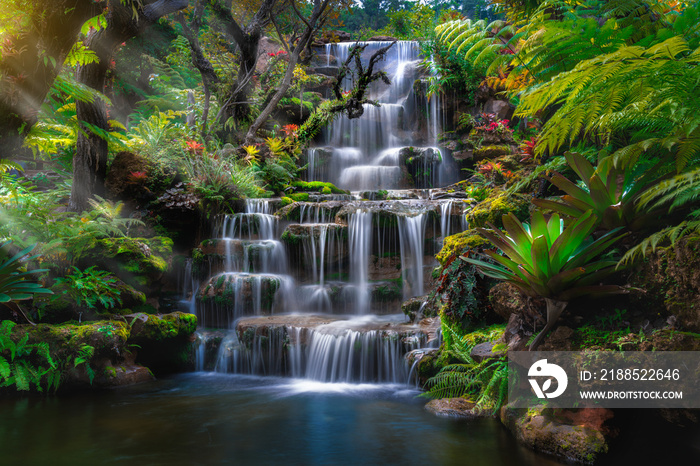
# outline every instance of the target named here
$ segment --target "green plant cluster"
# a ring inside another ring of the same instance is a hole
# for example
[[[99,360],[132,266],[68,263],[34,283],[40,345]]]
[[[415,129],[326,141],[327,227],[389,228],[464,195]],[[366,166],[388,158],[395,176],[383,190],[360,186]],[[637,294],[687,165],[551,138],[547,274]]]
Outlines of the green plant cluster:
[[[0,323],[0,387],[14,386],[18,391],[29,391],[32,387],[41,393],[46,388],[56,390],[60,381],[60,374],[55,363],[50,355],[48,343],[44,342],[38,343],[29,343],[27,334],[15,341],[12,336],[12,332],[15,322],[5,320]]]
[[[65,275],[56,279],[56,283],[55,290],[69,296],[75,302],[78,307],[94,310],[102,311],[111,309],[121,304],[120,292],[116,287],[117,279],[109,272],[101,270],[96,270],[95,265],[84,270],[73,267],[73,272]]]

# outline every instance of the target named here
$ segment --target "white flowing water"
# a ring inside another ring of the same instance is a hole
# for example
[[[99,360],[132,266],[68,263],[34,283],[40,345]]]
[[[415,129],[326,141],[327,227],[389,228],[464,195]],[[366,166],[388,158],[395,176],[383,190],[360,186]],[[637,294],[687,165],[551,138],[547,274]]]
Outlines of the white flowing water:
[[[205,248],[209,256],[210,278],[199,287],[195,307],[201,326],[214,329],[200,332],[197,343],[197,370],[262,375],[282,375],[329,383],[408,382],[410,369],[403,356],[415,349],[437,344],[436,330],[410,324],[399,311],[401,300],[427,293],[426,272],[435,265],[433,244],[455,231],[452,200],[433,201],[430,189],[458,180],[459,173],[437,144],[442,125],[440,96],[417,97],[418,81],[425,78],[417,42],[400,41],[391,49],[382,65],[393,83],[389,86],[381,82],[371,84],[368,97],[382,104],[378,107],[367,105],[361,119],[338,118],[324,131],[322,144],[307,151],[307,181],[329,181],[356,193],[328,195],[309,193],[309,202],[298,202],[276,215],[279,200],[247,199],[245,211],[224,217],[216,240]],[[344,62],[353,43],[326,45],[329,67]],[[364,61],[387,42],[370,43],[363,55]],[[363,201],[364,197],[381,200],[389,194],[395,201]],[[348,80],[343,85],[346,90],[353,84]],[[338,60],[331,65],[331,55]]]

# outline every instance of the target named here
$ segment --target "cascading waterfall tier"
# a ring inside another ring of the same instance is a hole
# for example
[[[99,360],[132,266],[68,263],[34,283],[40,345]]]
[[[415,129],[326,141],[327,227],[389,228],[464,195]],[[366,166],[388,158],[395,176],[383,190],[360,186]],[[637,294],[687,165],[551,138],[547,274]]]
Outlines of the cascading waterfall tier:
[[[307,180],[312,181],[319,180],[330,181],[344,189],[359,190],[438,187],[458,181],[458,172],[450,156],[437,147],[441,119],[439,95],[425,96],[417,94],[414,84],[419,80],[427,77],[418,42],[398,41],[388,52],[385,59],[379,66],[388,74],[391,85],[376,80],[369,88],[369,98],[379,103],[379,107],[365,103],[364,113],[360,118],[352,119],[342,115],[335,119],[325,131],[322,144],[307,151]],[[347,58],[354,43],[349,42],[325,45],[326,66],[341,66]],[[368,60],[373,53],[392,42],[369,42],[363,54],[363,60]],[[352,79],[346,76],[343,86],[346,91],[353,87]]]
[[[372,83],[369,97],[382,104],[378,107],[367,105],[361,119],[338,118],[325,130],[322,143],[307,152],[307,176],[309,181],[330,181],[353,193],[328,195],[309,193],[308,202],[298,202],[282,207],[280,200],[248,199],[245,211],[222,217],[214,239],[203,242],[190,264],[204,278],[199,286],[189,285],[193,297],[187,301],[200,320],[197,346],[197,370],[264,375],[283,375],[325,382],[408,382],[410,368],[403,359],[407,352],[437,344],[439,340],[439,318],[425,319],[419,323],[408,323],[399,308],[403,299],[424,295],[430,289],[431,271],[437,264],[434,258],[446,236],[461,231],[465,200],[455,198],[451,189],[433,189],[459,180],[459,172],[437,144],[441,121],[439,95],[428,98],[416,91],[417,81],[425,78],[417,42],[400,41],[391,49],[382,65],[393,84]],[[320,66],[336,67],[347,58],[352,43],[328,44]],[[368,44],[363,59],[389,43],[378,42]],[[352,84],[349,80],[342,85],[348,90]]]

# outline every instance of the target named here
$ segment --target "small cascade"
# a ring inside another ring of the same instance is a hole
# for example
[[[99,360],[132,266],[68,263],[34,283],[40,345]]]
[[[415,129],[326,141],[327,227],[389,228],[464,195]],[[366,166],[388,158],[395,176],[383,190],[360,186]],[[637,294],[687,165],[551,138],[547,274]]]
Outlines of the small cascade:
[[[290,316],[257,326],[253,319],[243,319],[237,325],[237,331],[230,331],[222,335],[210,336],[209,340],[202,339],[197,351],[203,354],[207,351],[207,342],[217,338],[219,346],[214,365],[210,369],[220,372],[262,375],[281,375],[308,379],[322,382],[385,383],[406,383],[411,368],[403,362],[404,355],[410,351],[433,344],[425,333],[416,328],[385,319],[381,320],[369,316],[347,320],[337,320],[328,323]]]
[[[369,259],[372,242],[371,238],[372,216],[371,212],[368,212],[358,209],[349,216],[349,243],[350,265],[350,276],[352,284],[355,288],[355,314],[361,314],[367,312],[369,307],[369,298],[368,275]]]
[[[424,272],[423,268],[424,258],[424,244],[426,220],[426,215],[422,213],[414,216],[402,216],[398,217],[401,254],[401,264],[402,278],[404,285],[404,299],[424,294]]]
[[[391,86],[376,81],[369,88],[369,97],[382,104],[378,107],[368,104],[364,105],[364,114],[359,118],[352,120],[343,115],[335,119],[325,133],[324,146],[308,149],[307,180],[312,181],[317,180],[330,181],[342,188],[351,190],[394,189],[417,187],[433,187],[456,181],[459,175],[450,156],[436,147],[443,119],[439,94],[435,94],[418,103],[414,83],[425,77],[427,72],[421,67],[422,59],[418,42],[399,41],[387,52],[385,61],[379,65],[389,74]],[[342,66],[354,43],[326,44],[327,63],[335,56],[337,66]],[[363,59],[368,59],[374,52],[392,43],[379,41],[368,44],[363,54]],[[354,83],[348,76],[343,84],[345,90],[351,89]],[[418,140],[411,132],[423,128]],[[411,153],[419,142],[419,150],[416,154]],[[427,118],[423,119],[419,116],[427,112]]]

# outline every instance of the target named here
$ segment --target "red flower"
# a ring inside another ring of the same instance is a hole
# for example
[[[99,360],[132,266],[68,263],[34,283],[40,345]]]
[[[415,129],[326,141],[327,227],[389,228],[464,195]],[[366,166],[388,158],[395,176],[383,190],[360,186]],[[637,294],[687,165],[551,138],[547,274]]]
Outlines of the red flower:
[[[147,179],[147,173],[144,171],[137,171],[135,172],[130,172],[129,179],[132,183],[142,183],[146,181]]]
[[[193,140],[189,140],[186,141],[187,151],[193,154],[199,154],[201,153],[203,148],[204,148],[203,144],[199,143]]]
[[[287,136],[294,136],[299,127],[298,126],[298,125],[293,124],[290,124],[283,126],[282,130],[285,134]]]

